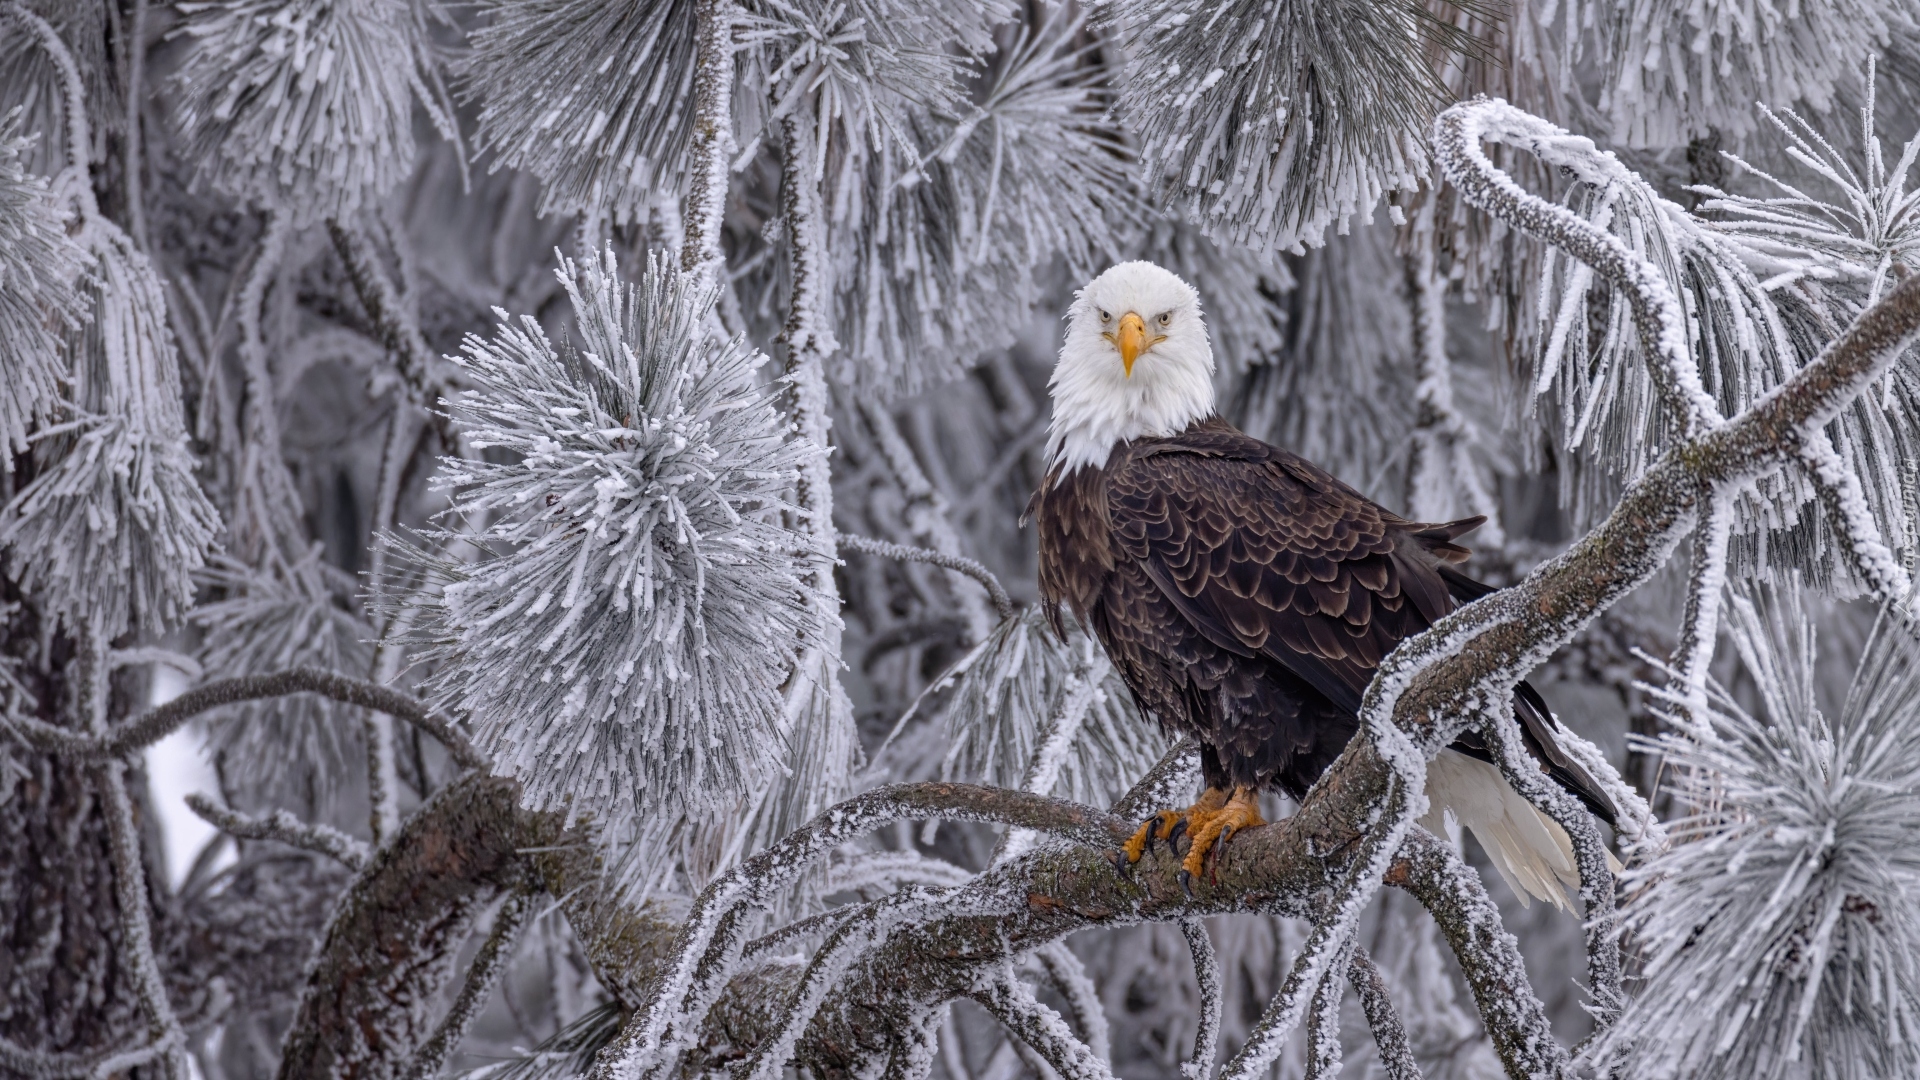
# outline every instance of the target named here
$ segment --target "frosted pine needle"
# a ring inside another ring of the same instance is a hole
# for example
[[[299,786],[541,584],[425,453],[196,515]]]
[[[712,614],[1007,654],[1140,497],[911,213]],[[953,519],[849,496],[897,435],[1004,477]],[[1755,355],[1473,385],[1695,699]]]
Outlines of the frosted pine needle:
[[[1616,6],[1607,17],[1608,53],[1614,63],[1600,102],[1612,119],[1614,142],[1638,148],[1681,146],[1714,130],[1739,139],[1754,131],[1754,102],[1780,106],[1802,103],[1819,113],[1829,110],[1837,84],[1849,74],[1848,66],[1889,43],[1890,6],[1865,0],[1821,0],[1817,3],[1777,3],[1764,0],[1634,0]]]
[[[60,353],[60,330],[80,316],[83,304],[73,288],[87,255],[67,237],[62,215],[44,180],[25,171],[22,159],[31,140],[19,134],[19,108],[0,116],[0,470],[12,471],[12,455],[26,451],[29,429],[52,409],[59,379],[65,372]]]
[[[618,281],[611,251],[602,259],[560,265],[580,341],[554,346],[532,318],[501,322],[493,338],[467,337],[460,362],[475,388],[447,405],[451,416],[488,460],[449,460],[437,483],[496,556],[453,568],[423,633],[434,641],[424,657],[440,665],[430,685],[470,718],[479,742],[522,782],[529,804],[592,814],[615,838],[634,835],[643,816],[712,808],[760,786],[786,757],[781,688],[797,653],[820,642],[824,627],[799,573],[806,540],[781,524],[805,447],[791,439],[755,369],[764,359],[739,340],[716,344],[701,326],[717,295],[655,254],[639,287]]]
[[[1449,50],[1474,51],[1481,45],[1413,2],[1206,0],[1118,0],[1113,6],[1117,37],[1130,52],[1118,105],[1138,140],[1153,194],[1180,208],[1217,238],[1273,252],[1320,244],[1330,224],[1343,233],[1351,217],[1364,217],[1388,190],[1414,188],[1427,173],[1426,128],[1444,93],[1418,43],[1424,40]]]
[[[187,19],[176,32],[190,41],[175,78],[180,92],[179,121],[203,176],[225,193],[290,212],[296,225],[345,215],[390,191],[411,173],[415,154],[411,109],[416,94],[431,113],[440,109],[419,73],[424,47],[408,0],[224,0],[180,5]],[[435,117],[449,131],[446,117]]]
[[[941,681],[955,686],[944,720],[951,746],[942,767],[943,776],[1016,789],[1026,787],[1051,721],[1073,697],[1083,698],[1082,715],[1069,720],[1078,727],[1063,756],[1051,763],[1058,771],[1041,792],[1096,805],[1110,805],[1157,762],[1169,744],[1163,732],[1144,716],[1092,637],[1068,618],[1068,639],[1064,643],[1051,631],[1038,607],[1031,606],[1006,621]],[[1079,683],[1081,670],[1098,680],[1089,698]]]
[[[1772,626],[1793,620],[1735,603],[1730,627],[1768,706],[1766,719],[1755,718],[1719,692],[1707,716],[1711,729],[1666,737],[1658,744],[1690,815],[1671,829],[1678,843],[1629,876],[1636,897],[1626,911],[1626,928],[1644,953],[1644,984],[1608,1040],[1624,1056],[1624,1075],[1657,1078],[1895,1077],[1920,1074],[1920,856],[1911,840],[1920,830],[1920,636],[1903,615],[1884,613],[1860,662],[1841,718],[1829,727],[1805,686],[1811,658],[1778,655],[1783,648],[1806,648],[1811,629]]]
[[[22,587],[72,629],[84,625],[110,638],[134,626],[157,631],[177,624],[194,602],[194,572],[203,565],[219,527],[218,514],[199,487],[185,429],[177,360],[160,285],[149,261],[110,220],[89,218],[78,239],[95,261],[87,286],[93,318],[69,336],[74,416],[48,432],[36,450],[43,462],[39,475],[0,512],[0,542]]]

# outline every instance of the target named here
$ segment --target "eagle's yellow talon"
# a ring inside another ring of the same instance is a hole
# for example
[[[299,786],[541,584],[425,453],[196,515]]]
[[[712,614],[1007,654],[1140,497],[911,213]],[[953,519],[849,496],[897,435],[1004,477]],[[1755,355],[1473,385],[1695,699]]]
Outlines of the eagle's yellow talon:
[[[1238,831],[1266,824],[1259,811],[1257,794],[1252,788],[1240,787],[1218,809],[1207,813],[1199,821],[1190,821],[1189,832],[1192,838],[1191,845],[1182,863],[1183,871],[1198,878],[1203,872],[1207,858],[1214,848]]]
[[[1163,833],[1170,838],[1172,829],[1181,816],[1181,811],[1163,810],[1148,818],[1121,847],[1129,864],[1138,862],[1145,852],[1151,848],[1154,840]]]
[[[1176,837],[1182,832],[1192,835],[1228,802],[1227,793],[1218,789],[1208,788],[1196,803],[1184,810],[1162,810],[1149,817],[1121,847],[1128,864],[1137,863],[1147,850],[1151,850],[1156,839],[1168,840],[1170,851]]]

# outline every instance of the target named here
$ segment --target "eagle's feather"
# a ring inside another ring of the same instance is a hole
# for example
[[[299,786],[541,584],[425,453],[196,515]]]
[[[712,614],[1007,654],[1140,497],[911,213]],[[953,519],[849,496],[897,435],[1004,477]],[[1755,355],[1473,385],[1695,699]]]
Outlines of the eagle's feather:
[[[1051,470],[1030,506],[1040,535],[1039,586],[1050,616],[1069,608],[1101,640],[1130,690],[1169,730],[1198,737],[1210,787],[1277,787],[1300,799],[1357,730],[1360,700],[1380,661],[1404,638],[1419,633],[1464,600],[1490,591],[1455,569],[1470,553],[1453,542],[1482,519],[1428,525],[1400,519],[1305,459],[1258,441],[1211,415],[1170,436],[1138,438],[1114,445],[1103,464]],[[1556,745],[1557,726],[1536,692],[1522,683],[1514,699],[1528,749],[1549,774],[1609,822],[1614,810],[1599,785]],[[1572,853],[1530,854],[1525,843],[1562,832],[1532,815],[1505,815],[1475,830],[1490,850],[1508,845],[1490,833],[1512,833],[1517,849],[1494,853],[1503,874],[1534,891],[1546,869],[1564,881]],[[1483,740],[1471,732],[1451,748],[1468,758],[1489,759]]]

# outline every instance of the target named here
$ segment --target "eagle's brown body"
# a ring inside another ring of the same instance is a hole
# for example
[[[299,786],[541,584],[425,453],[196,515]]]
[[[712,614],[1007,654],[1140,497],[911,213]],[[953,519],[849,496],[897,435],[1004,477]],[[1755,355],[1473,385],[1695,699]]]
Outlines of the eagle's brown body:
[[[1379,663],[1402,639],[1421,632],[1456,605],[1490,590],[1454,570],[1470,553],[1452,542],[1482,520],[1420,525],[1393,515],[1315,465],[1210,417],[1171,437],[1139,439],[1114,446],[1105,464],[1049,474],[1031,505],[1039,534],[1039,585],[1057,631],[1060,608],[1068,608],[1093,632],[1140,703],[1172,731],[1199,739],[1209,788],[1276,787],[1300,799],[1355,733],[1361,697]],[[1522,683],[1515,705],[1529,748],[1554,777],[1608,821],[1613,809],[1593,781],[1554,744],[1554,722],[1536,693]],[[1484,743],[1471,733],[1452,748],[1485,760]]]

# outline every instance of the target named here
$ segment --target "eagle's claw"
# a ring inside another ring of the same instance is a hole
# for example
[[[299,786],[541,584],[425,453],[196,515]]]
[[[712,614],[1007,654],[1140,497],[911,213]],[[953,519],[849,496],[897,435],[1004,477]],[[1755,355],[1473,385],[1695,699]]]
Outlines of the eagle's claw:
[[[1178,880],[1185,897],[1191,903],[1195,898],[1192,887],[1193,875],[1184,868],[1178,872]]]

